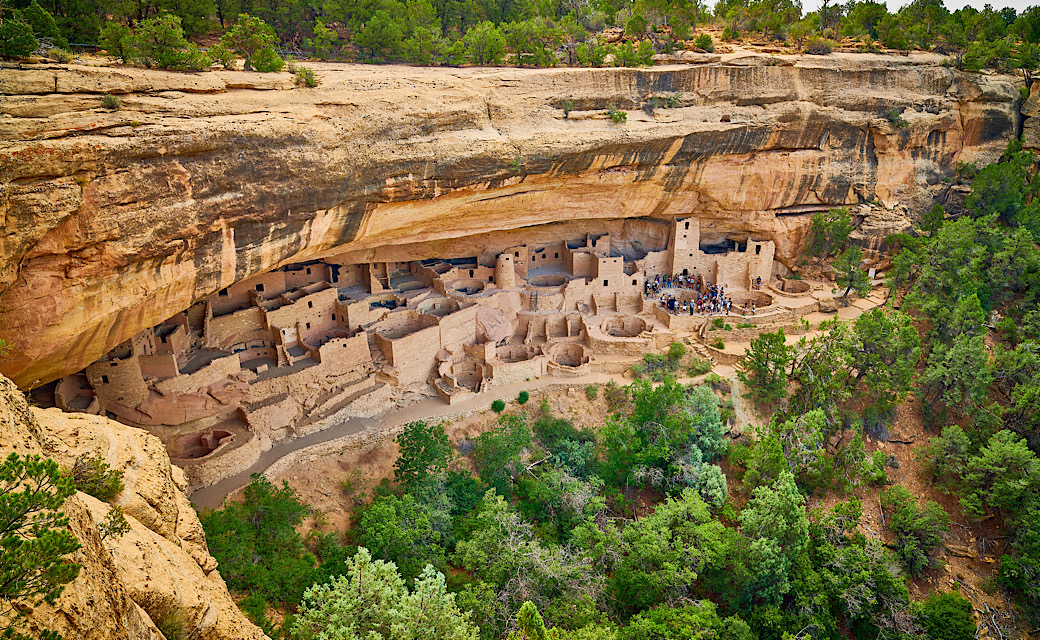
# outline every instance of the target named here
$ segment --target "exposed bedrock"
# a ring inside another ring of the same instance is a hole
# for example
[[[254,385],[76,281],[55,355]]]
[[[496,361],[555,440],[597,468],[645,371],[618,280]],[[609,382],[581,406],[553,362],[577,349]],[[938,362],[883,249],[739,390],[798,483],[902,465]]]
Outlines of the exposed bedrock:
[[[941,194],[958,161],[992,161],[1020,128],[1020,77],[961,73],[929,56],[834,55],[826,57],[723,57],[707,64],[636,69],[439,69],[316,65],[322,83],[317,89],[292,89],[287,76],[234,73],[183,74],[90,67],[6,68],[0,77],[0,202],[4,231],[0,244],[0,336],[16,346],[0,367],[24,389],[79,370],[143,328],[156,325],[204,296],[280,264],[344,252],[359,262],[467,256],[513,243],[533,227],[555,223],[593,233],[624,218],[698,215],[704,237],[738,234],[776,241],[778,260],[792,262],[813,209],[878,200],[922,210]],[[646,113],[637,107],[648,96],[682,92],[682,107]],[[615,125],[604,114],[609,103],[628,110],[628,123]],[[121,93],[123,109],[101,110],[101,93]],[[897,129],[881,113],[901,109],[908,126]],[[562,108],[566,99],[574,102],[568,118]]]

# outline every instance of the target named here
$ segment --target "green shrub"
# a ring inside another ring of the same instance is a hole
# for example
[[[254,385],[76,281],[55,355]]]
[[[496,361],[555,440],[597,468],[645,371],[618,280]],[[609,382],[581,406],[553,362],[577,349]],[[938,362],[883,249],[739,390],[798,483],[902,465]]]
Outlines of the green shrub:
[[[317,86],[317,80],[313,69],[303,66],[304,67],[299,67],[295,73],[295,83],[298,85],[303,85],[309,88],[313,88]]]
[[[881,497],[882,508],[889,514],[889,527],[897,536],[896,544],[898,553],[907,569],[912,575],[920,576],[926,568],[935,568],[938,564],[932,553],[943,543],[943,534],[949,530],[951,522],[950,516],[935,502],[927,501],[923,508],[919,508],[917,501],[904,486],[895,486],[883,493]]]
[[[620,110],[616,105],[612,104],[608,106],[607,112],[610,118],[615,124],[619,124],[627,122],[627,112]]]
[[[72,62],[75,57],[72,52],[61,48],[51,48],[45,51],[45,56],[60,63],[67,64]]]
[[[884,111],[884,116],[891,124],[897,128],[905,128],[910,124],[901,115],[899,111],[893,107]]]
[[[500,399],[497,399],[492,402],[491,406],[492,410],[497,413],[501,413],[505,409],[506,405],[504,401]]]
[[[625,34],[633,36],[638,36],[643,34],[647,31],[648,22],[646,18],[638,14],[634,14],[627,22],[625,26]]]
[[[619,385],[613,380],[609,380],[604,389],[604,397],[610,411],[616,411],[626,404],[628,400],[628,392],[626,388]]]
[[[100,44],[109,55],[118,58],[124,63],[132,63],[136,49],[133,35],[129,26],[117,21],[108,21],[101,30],[99,38]]]
[[[12,452],[0,465],[0,511],[3,515],[0,524],[0,538],[3,542],[0,554],[0,600],[5,608],[5,631],[0,633],[0,638],[24,640],[25,636],[13,634],[14,618],[18,617],[12,606],[12,601],[20,601],[31,607],[42,602],[54,604],[66,585],[77,577],[81,567],[64,556],[81,549],[76,537],[69,529],[69,519],[61,509],[66,499],[75,494],[73,483],[55,461],[37,456],[22,457]],[[47,640],[61,640],[52,636]]]
[[[249,71],[255,69],[260,72],[281,70],[283,63],[274,51],[273,47],[278,39],[272,27],[260,18],[243,13],[238,15],[234,25],[221,37],[221,41],[225,47],[244,57],[244,70]]]
[[[712,369],[712,365],[710,361],[702,358],[694,358],[690,364],[688,372],[691,377],[694,377],[708,373]]]
[[[686,354],[687,349],[685,344],[681,342],[674,342],[670,344],[667,356],[668,360],[675,363],[679,362]]]
[[[178,609],[170,608],[158,616],[154,619],[155,624],[166,640],[186,640],[189,636],[189,627],[188,622],[184,613]]]
[[[806,54],[821,55],[826,55],[832,52],[836,43],[828,39],[817,36],[813,36],[807,40],[806,44],[803,50]]]
[[[107,93],[102,97],[102,107],[106,109],[112,110],[116,110],[120,109],[121,105],[121,100],[117,96]]]
[[[314,582],[316,557],[304,547],[303,539],[296,529],[311,512],[286,481],[279,487],[255,473],[250,484],[244,489],[244,503],[228,502],[219,510],[202,512],[200,516],[210,551],[219,563],[221,572],[229,588],[238,592],[256,594],[272,603],[291,606],[298,604],[305,588]]]
[[[122,471],[111,469],[110,465],[96,455],[88,455],[79,458],[75,461],[72,472],[76,489],[105,502],[111,501],[123,490]]]
[[[888,480],[886,468],[887,457],[883,451],[875,451],[868,462],[864,464],[862,475],[864,481],[875,486],[881,486],[887,484]]]
[[[209,48],[207,52],[214,62],[221,65],[224,69],[232,70],[236,68],[237,64],[237,60],[233,51],[226,46],[223,42],[218,42]]]
[[[586,398],[591,401],[595,400],[598,396],[599,390],[597,386],[593,384],[588,384],[585,389]]]
[[[729,41],[736,40],[740,38],[740,32],[735,28],[731,26],[727,25],[724,29],[722,35],[722,39]]]
[[[530,397],[529,392],[525,391],[521,391],[518,395],[517,402],[518,404],[523,405],[527,403]]]
[[[285,63],[274,50],[272,46],[267,46],[257,52],[252,59],[252,65],[256,71],[264,73],[281,71]]]
[[[28,23],[18,19],[8,17],[0,25],[0,56],[7,58],[23,58],[32,55],[38,46],[38,42],[34,36],[32,28]]]
[[[725,346],[723,341],[721,338],[716,338],[712,343],[711,341],[710,346],[720,350],[724,349]]]
[[[134,39],[141,62],[147,66],[164,69],[175,68],[183,68],[187,60],[185,51],[188,45],[181,24],[181,17],[171,14],[164,14],[159,16],[139,22],[135,30]]]
[[[924,628],[930,640],[973,640],[976,636],[976,626],[973,615],[973,607],[971,602],[955,592],[933,593],[915,608],[919,622]]]
[[[99,535],[102,540],[108,537],[120,537],[131,530],[131,526],[126,519],[124,513],[120,507],[112,505],[105,519],[97,525]]]
[[[714,52],[714,42],[710,35],[706,33],[703,33],[694,40],[694,46],[709,53]]]
[[[315,52],[320,60],[326,60],[331,57],[335,46],[338,35],[336,31],[326,26],[326,24],[320,19],[315,21],[313,29],[313,38],[308,40],[308,44]]]
[[[603,67],[610,49],[597,39],[594,39],[589,42],[578,44],[575,50],[576,58],[579,66],[586,67]]]
[[[414,421],[405,425],[402,431],[395,439],[401,451],[394,465],[395,473],[395,481],[403,485],[416,485],[426,481],[429,477],[442,475],[451,463],[455,454],[451,442],[444,429],[443,424],[429,425],[424,421]]]

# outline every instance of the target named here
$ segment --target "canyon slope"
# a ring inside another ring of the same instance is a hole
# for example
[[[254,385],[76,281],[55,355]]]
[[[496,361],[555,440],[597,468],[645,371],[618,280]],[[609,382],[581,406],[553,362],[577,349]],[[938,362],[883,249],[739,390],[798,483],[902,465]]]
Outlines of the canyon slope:
[[[232,599],[208,549],[202,526],[185,493],[186,485],[181,469],[171,465],[161,442],[147,433],[102,417],[28,407],[25,398],[10,381],[0,376],[0,456],[14,452],[51,458],[70,469],[81,456],[97,456],[123,473],[124,489],[112,502],[124,510],[130,530],[120,536],[102,537],[97,529],[112,507],[84,493],[75,493],[61,508],[82,548],[67,557],[82,566],[78,577],[67,586],[55,604],[17,605],[26,613],[22,625],[36,638],[42,630],[52,630],[71,640],[162,640],[161,627],[179,626],[185,636],[202,640],[268,640],[261,630],[246,619]]]
[[[835,206],[877,203],[881,209],[904,205],[914,214],[946,198],[958,162],[992,162],[1023,127],[1020,77],[959,72],[933,55],[891,56],[843,53],[825,56],[693,55],[694,62],[641,69],[465,69],[317,64],[318,88],[293,87],[291,75],[230,72],[186,74],[90,65],[23,65],[0,69],[0,212],[4,226],[0,249],[0,336],[14,346],[0,368],[22,388],[34,387],[83,368],[138,331],[151,327],[225,287],[282,264],[344,253],[362,262],[471,256],[547,228],[575,236],[605,228],[624,237],[626,219],[698,216],[704,237],[722,239],[734,234],[776,242],[776,260],[793,267],[811,212]],[[677,108],[640,109],[653,97],[679,99]],[[626,123],[613,123],[605,111],[611,104],[628,111]],[[119,95],[122,109],[102,109],[104,93]],[[901,111],[905,126],[884,114]]]

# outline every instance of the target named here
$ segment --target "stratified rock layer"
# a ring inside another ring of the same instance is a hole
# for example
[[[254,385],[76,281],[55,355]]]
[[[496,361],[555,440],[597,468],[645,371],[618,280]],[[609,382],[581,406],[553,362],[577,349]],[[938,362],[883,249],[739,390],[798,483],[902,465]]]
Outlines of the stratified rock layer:
[[[320,87],[290,89],[289,76],[234,73],[181,74],[71,66],[1,70],[0,145],[0,207],[4,228],[0,261],[0,335],[16,346],[0,367],[24,389],[80,369],[145,327],[154,326],[208,294],[279,264],[345,251],[358,262],[463,256],[524,239],[520,229],[560,222],[594,233],[611,219],[698,215],[704,237],[743,234],[776,241],[778,260],[793,261],[812,210],[877,200],[918,211],[930,205],[958,162],[994,160],[1019,127],[1020,78],[962,73],[929,56],[834,55],[825,57],[723,56],[701,64],[643,69],[437,69],[317,65]],[[682,92],[682,107],[647,113],[637,108],[648,96]],[[120,93],[124,108],[110,112],[100,107],[103,92]],[[627,123],[615,125],[604,112],[611,103],[629,111]],[[909,125],[899,129],[881,114],[898,110]]]
[[[267,640],[267,636],[245,618],[230,596],[213,558],[209,555],[202,526],[186,495],[182,470],[172,466],[160,441],[142,431],[102,417],[31,408],[10,381],[0,376],[0,455],[5,456],[12,451],[52,458],[68,469],[83,454],[97,455],[123,474],[125,487],[113,502],[123,509],[132,530],[121,536],[102,539],[97,529],[112,507],[82,492],[70,497],[61,508],[69,517],[70,529],[82,546],[68,558],[82,566],[79,576],[69,584],[55,605],[42,604],[28,612],[23,624],[36,637],[44,630],[58,631],[64,638],[82,640],[163,640],[156,623],[177,619],[183,626],[185,636],[205,640]]]

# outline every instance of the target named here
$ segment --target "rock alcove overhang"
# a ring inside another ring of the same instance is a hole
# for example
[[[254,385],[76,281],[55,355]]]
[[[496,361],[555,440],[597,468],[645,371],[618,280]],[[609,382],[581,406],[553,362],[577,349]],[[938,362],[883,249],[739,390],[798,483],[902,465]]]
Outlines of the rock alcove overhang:
[[[957,162],[994,160],[1021,127],[1018,77],[963,73],[942,65],[939,56],[834,56],[820,57],[723,56],[706,64],[635,69],[437,69],[320,65],[321,87],[291,90],[288,77],[227,72],[196,74],[67,66],[0,70],[0,88],[6,94],[0,126],[0,201],[5,227],[0,275],[0,336],[15,346],[0,368],[25,389],[80,369],[145,327],[153,326],[223,287],[283,264],[344,252],[361,262],[467,256],[525,237],[605,229],[624,234],[626,220],[697,215],[717,234],[752,234],[775,241],[780,260],[790,260],[801,242],[808,212],[876,199],[922,209],[940,195]],[[683,107],[646,113],[636,108],[650,94],[682,92]],[[615,125],[601,111],[612,102],[630,110],[627,124]],[[887,108],[901,109],[910,126],[898,130],[879,115]],[[100,109],[100,96],[109,91],[121,94],[124,107],[113,112]],[[568,98],[581,108],[565,117],[559,105]],[[654,233],[652,226],[632,224],[629,234]]]

